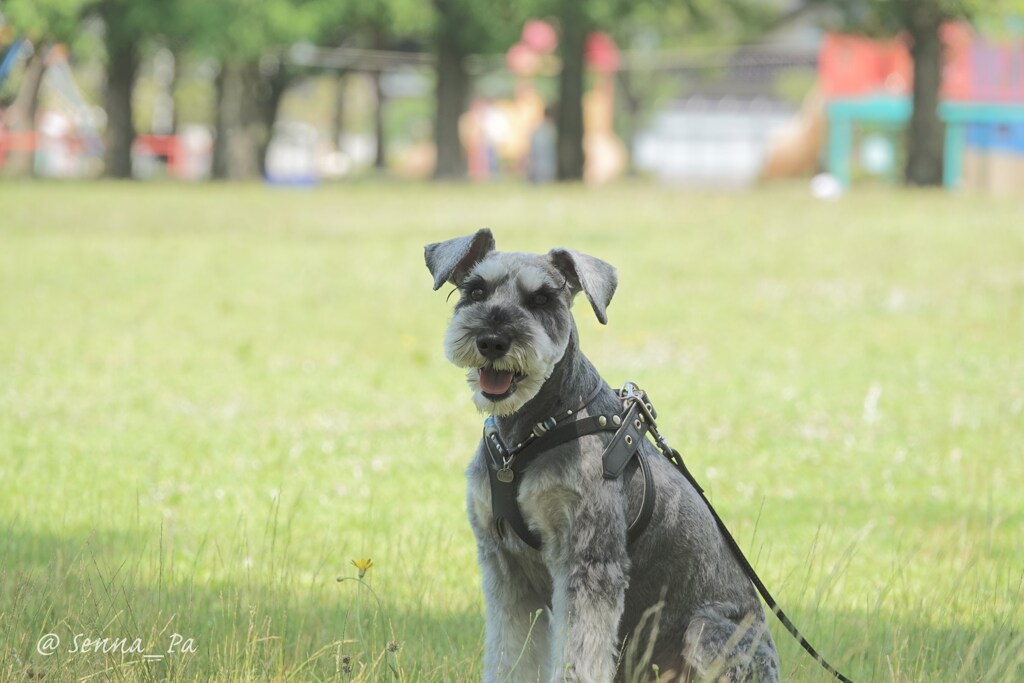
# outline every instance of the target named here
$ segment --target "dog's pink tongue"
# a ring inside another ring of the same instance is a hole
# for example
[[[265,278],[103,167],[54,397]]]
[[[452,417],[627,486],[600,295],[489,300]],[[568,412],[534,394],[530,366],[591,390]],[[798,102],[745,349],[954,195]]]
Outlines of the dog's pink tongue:
[[[511,385],[514,373],[483,368],[479,372],[479,381],[481,388],[486,394],[499,395],[506,393],[509,389]]]

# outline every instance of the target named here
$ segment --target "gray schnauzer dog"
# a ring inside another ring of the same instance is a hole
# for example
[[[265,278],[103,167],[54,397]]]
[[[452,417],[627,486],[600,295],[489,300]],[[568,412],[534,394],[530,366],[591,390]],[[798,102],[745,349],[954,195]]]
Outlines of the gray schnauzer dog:
[[[469,519],[477,541],[486,611],[483,681],[778,681],[778,659],[761,603],[694,487],[642,434],[638,449],[618,476],[608,477],[601,456],[613,438],[610,430],[587,433],[544,450],[523,471],[515,472],[494,456],[499,443],[523,447],[557,425],[612,419],[619,425],[623,403],[580,350],[577,329],[570,311],[575,296],[582,291],[601,324],[618,283],[615,268],[601,260],[569,249],[555,249],[544,255],[496,251],[492,233],[485,228],[471,235],[425,246],[425,258],[437,289],[449,282],[461,293],[445,338],[446,358],[464,370],[476,405],[488,418],[494,449],[483,438],[467,471]],[[513,531],[495,513],[495,477],[502,482],[518,477],[512,505],[527,528]],[[651,481],[657,485],[647,524],[639,535],[631,538],[631,521],[641,517]]]

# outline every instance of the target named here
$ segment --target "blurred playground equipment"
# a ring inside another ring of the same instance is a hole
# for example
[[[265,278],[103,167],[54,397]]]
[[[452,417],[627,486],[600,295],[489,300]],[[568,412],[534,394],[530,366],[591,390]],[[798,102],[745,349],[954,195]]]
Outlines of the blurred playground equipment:
[[[753,183],[770,167],[772,178],[799,174],[803,169],[801,165],[789,163],[790,149],[803,149],[806,136],[801,133],[793,145],[783,146],[776,142],[793,126],[794,114],[791,105],[770,99],[750,99],[727,97],[714,98],[695,96],[674,104],[657,115],[649,128],[638,135],[634,147],[634,163],[639,170],[651,172],[662,182],[697,186],[744,187]],[[816,163],[816,146],[812,145],[812,164]],[[773,145],[782,150],[773,152]]]
[[[36,174],[55,177],[76,177],[93,173],[97,167],[103,151],[103,145],[96,123],[96,112],[86,101],[75,80],[68,62],[66,47],[58,45],[46,48],[32,45],[29,41],[22,39],[13,42],[0,66],[0,85],[19,61],[31,55],[34,49],[45,49],[43,78],[48,89],[53,95],[51,107],[41,115],[39,121],[15,122],[0,119],[0,170],[4,167],[10,153],[30,155]]]
[[[844,187],[865,175],[894,180],[901,174],[904,132],[911,114],[912,60],[903,38],[885,40],[823,32],[802,13],[794,21],[767,32],[758,43],[710,49],[660,50],[641,46],[622,52],[606,33],[592,33],[586,41],[587,91],[584,96],[585,181],[595,184],[609,182],[630,169],[669,184],[744,188],[758,180],[812,175],[823,167]],[[366,124],[368,106],[399,112],[390,125],[386,162],[391,173],[408,178],[428,178],[436,162],[427,109],[433,65],[431,54],[297,45],[288,52],[291,65],[321,70],[298,79],[283,101],[267,151],[266,180],[279,184],[306,184],[370,169],[378,146]],[[945,186],[1005,193],[1024,190],[1024,40],[986,37],[965,23],[949,23],[941,30],[946,56],[938,114],[945,123]],[[556,138],[549,112],[555,105],[549,94],[558,69],[556,28],[541,19],[525,23],[519,41],[503,55],[475,55],[467,62],[479,86],[458,126],[471,180],[517,176],[540,182],[553,179]],[[42,176],[75,177],[98,175],[102,163],[104,112],[84,97],[62,46],[46,48],[8,35],[9,46],[0,61],[0,80],[23,81],[14,102],[0,119],[0,169],[30,168]],[[154,58],[145,92],[152,101],[152,120],[131,146],[135,176],[196,180],[210,177],[213,137],[209,124],[177,120],[173,113],[173,66]],[[326,134],[323,90],[342,82],[332,71],[345,74],[355,125]],[[40,77],[46,96],[38,115],[30,118],[19,104],[31,81],[22,65],[33,59],[33,50],[45,51],[45,68]]]
[[[177,134],[147,134],[137,135],[132,145],[132,164],[138,177],[153,177],[161,174],[161,167],[165,168],[167,177],[182,180],[200,180],[209,177],[213,142],[211,132],[204,126],[186,125]]]
[[[782,124],[773,129],[769,129],[768,147],[764,163],[760,170],[760,178],[766,180],[804,176],[814,173],[819,167],[826,127],[825,108],[825,101],[818,88],[814,87],[806,95],[799,111]]]
[[[102,164],[103,144],[100,130],[103,126],[104,112],[88,103],[76,81],[68,60],[67,49],[61,45],[45,47],[20,38],[9,47],[0,65],[0,85],[19,63],[29,57],[36,48],[44,50],[44,69],[41,81],[47,92],[47,105],[34,121],[11,121],[13,115],[0,120],[0,170],[4,169],[10,154],[27,155],[33,172],[42,177],[68,178],[93,176],[99,173]],[[141,177],[149,177],[155,174],[157,166],[166,166],[167,175],[179,179],[200,179],[209,176],[209,155],[212,144],[208,130],[200,126],[185,126],[180,134],[143,134],[136,137],[132,148],[133,164]],[[7,112],[17,108],[17,101]]]
[[[623,53],[606,33],[593,33],[586,41],[587,91],[584,96],[585,181],[597,184],[608,182],[626,172],[632,155],[633,169],[666,182],[702,185],[750,185],[764,172],[766,159],[777,161],[771,171],[783,175],[814,172],[819,149],[820,107],[798,110],[792,98],[779,97],[779,82],[796,70],[812,81],[816,65],[817,41],[794,46],[792,35],[762,44],[693,52],[642,48]],[[557,106],[549,94],[558,69],[556,28],[543,20],[525,23],[519,41],[502,57],[475,55],[469,64],[475,78],[490,84],[480,88],[460,122],[460,137],[466,152],[470,178],[478,181],[519,175],[540,183],[553,178],[556,137],[546,112]],[[316,100],[309,84],[325,76],[302,78],[285,98],[267,151],[266,178],[274,183],[301,184],[365,170],[365,123],[358,120],[336,140],[325,134],[323,99]],[[152,69],[142,75],[153,112],[149,127],[143,126],[131,149],[135,177],[208,178],[212,143],[209,125],[177,121],[167,112],[172,103],[167,66],[154,57]],[[297,67],[347,73],[346,82],[356,87],[370,74],[378,74],[384,92],[389,81],[419,83],[414,94],[407,87],[386,97],[389,111],[422,111],[431,79],[432,59],[429,54],[349,48],[322,48],[298,43],[288,53],[289,62]],[[93,175],[98,169],[102,110],[79,103],[79,112],[64,111],[58,120],[45,111],[36,123],[47,121],[53,142],[44,146],[35,131],[0,133],[0,164],[5,152],[17,149],[36,156],[36,173],[60,175]],[[392,128],[386,158],[391,173],[412,179],[429,177],[435,157],[428,121],[401,114],[401,128]],[[797,141],[800,152],[769,153],[786,134]],[[94,153],[89,160],[79,158],[87,146]],[[344,146],[346,140],[361,144]]]
[[[545,102],[536,85],[535,78],[542,74],[550,74],[555,67],[553,57],[558,41],[555,28],[543,20],[531,20],[524,25],[520,41],[511,47],[506,54],[506,65],[515,77],[514,97],[510,100],[476,99],[460,120],[460,136],[467,155],[470,179],[487,180],[503,171],[529,175],[537,181],[547,174],[533,175],[528,167],[530,160],[544,159],[547,155],[545,150],[531,149],[531,145],[551,145],[554,141],[543,135],[535,135],[545,124]],[[609,35],[596,31],[587,37],[585,63],[592,77],[592,86],[583,99],[584,121],[585,181],[592,184],[606,183],[621,175],[627,166],[627,149],[614,132],[615,83],[614,77],[620,66],[619,50]]]
[[[23,50],[31,50],[31,45],[29,41],[21,38],[17,38],[12,42],[0,63],[0,86],[2,86],[12,69],[15,63],[22,58]]]
[[[657,71],[657,78],[672,83],[679,95],[654,113],[633,139],[633,165],[637,170],[667,184],[743,188],[763,179],[810,175],[818,169],[824,119],[823,102],[814,92],[819,37],[815,31],[785,31],[777,36],[766,36],[763,42],[727,53],[687,56],[669,61]],[[626,64],[626,68],[638,69],[639,64]]]
[[[993,42],[979,35],[967,23],[947,23],[940,32],[947,56],[943,71],[939,117],[945,124],[944,186],[951,189],[968,188],[1004,193],[1024,190],[1024,41]],[[879,41],[857,36],[828,34],[823,41],[819,63],[819,83],[825,97],[828,126],[826,161],[828,170],[845,186],[853,179],[856,137],[860,134],[860,170],[868,174],[887,175],[896,174],[896,137],[903,132],[912,112],[911,95],[913,63],[903,40]]]

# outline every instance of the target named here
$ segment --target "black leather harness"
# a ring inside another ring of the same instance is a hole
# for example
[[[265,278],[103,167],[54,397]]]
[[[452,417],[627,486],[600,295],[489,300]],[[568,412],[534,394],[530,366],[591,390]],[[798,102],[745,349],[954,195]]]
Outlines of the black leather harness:
[[[632,543],[642,534],[653,514],[655,495],[654,484],[649,468],[639,450],[640,442],[649,434],[660,451],[689,482],[712,515],[725,543],[731,550],[743,571],[772,611],[787,630],[820,665],[841,683],[853,682],[825,660],[805,638],[777,603],[746,557],[677,451],[668,444],[656,426],[657,414],[645,393],[630,381],[618,392],[623,404],[623,413],[608,416],[602,415],[578,419],[561,424],[557,418],[552,417],[536,425],[531,436],[511,450],[502,443],[493,416],[485,422],[483,438],[490,462],[488,468],[494,516],[499,534],[504,535],[504,525],[509,525],[522,540],[534,549],[540,549],[543,541],[528,528],[520,510],[517,497],[524,470],[543,452],[582,436],[604,432],[615,432],[602,456],[604,479],[614,480],[620,476],[631,459],[636,457],[644,478],[644,492],[640,510],[628,529],[628,542]],[[589,405],[605,385],[602,381],[582,407]],[[568,411],[566,417],[573,417],[574,411]]]
[[[519,489],[524,473],[531,463],[546,451],[583,436],[604,433],[614,433],[602,456],[603,477],[608,480],[618,479],[635,456],[644,479],[643,495],[640,508],[628,528],[628,540],[630,544],[642,534],[653,514],[655,497],[653,477],[638,448],[649,430],[649,420],[641,400],[628,400],[619,392],[624,404],[622,413],[573,419],[560,424],[557,418],[552,417],[536,425],[531,436],[511,450],[501,440],[495,419],[491,417],[485,421],[483,439],[489,457],[488,472],[492,497],[492,509],[499,535],[504,536],[506,526],[511,528],[523,542],[535,549],[541,549],[542,541],[527,525],[522,515],[518,502]],[[585,408],[605,386],[602,382],[579,410]],[[577,411],[567,411],[566,417],[571,418]]]

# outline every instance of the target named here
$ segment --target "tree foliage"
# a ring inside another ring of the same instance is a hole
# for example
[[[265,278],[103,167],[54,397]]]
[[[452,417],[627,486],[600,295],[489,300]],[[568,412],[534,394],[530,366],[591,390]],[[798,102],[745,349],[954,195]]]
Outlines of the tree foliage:
[[[0,10],[9,22],[14,26],[16,31],[34,41],[67,42],[74,36],[78,28],[83,9],[88,4],[88,0],[6,0],[0,4]]]

